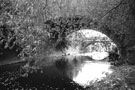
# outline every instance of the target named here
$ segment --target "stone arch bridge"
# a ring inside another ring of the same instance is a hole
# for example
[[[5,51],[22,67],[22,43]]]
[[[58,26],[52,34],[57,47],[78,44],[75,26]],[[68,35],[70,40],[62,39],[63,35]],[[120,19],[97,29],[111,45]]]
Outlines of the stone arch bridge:
[[[51,36],[55,38],[53,39],[57,39],[64,38],[66,35],[78,30],[85,29],[92,29],[100,32],[106,35],[117,45],[119,50],[120,50],[120,52],[122,59],[124,59],[126,58],[127,61],[128,49],[132,50],[128,47],[130,47],[134,45],[127,44],[128,48],[126,46],[126,48],[123,46],[122,46],[124,42],[121,41],[121,37],[126,38],[122,36],[126,35],[126,33],[121,35],[117,34],[114,30],[110,30],[107,25],[102,24],[98,21],[97,20],[93,20],[92,18],[88,16],[84,16],[76,15],[77,16],[67,17],[61,17],[54,19],[48,20],[43,23],[45,24],[47,31],[48,29],[48,32],[52,33],[53,36]],[[133,62],[134,63],[135,65],[135,62]],[[124,61],[126,60],[122,60]]]

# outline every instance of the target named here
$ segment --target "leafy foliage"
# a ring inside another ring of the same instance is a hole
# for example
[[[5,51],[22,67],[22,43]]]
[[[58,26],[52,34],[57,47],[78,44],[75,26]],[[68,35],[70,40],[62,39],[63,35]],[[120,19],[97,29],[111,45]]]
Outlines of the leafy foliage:
[[[17,54],[19,54],[21,50],[21,46],[19,45],[20,44],[16,42],[16,38],[15,31],[14,32],[13,27],[12,20],[13,10],[14,12],[12,2],[9,0],[1,0],[0,3],[0,57],[1,59],[7,57],[12,56],[14,54],[19,55]],[[12,52],[13,54],[11,54]]]
[[[29,57],[28,61],[31,61],[30,58],[35,58],[35,61],[36,60],[42,57],[43,59],[44,55],[46,55],[53,52],[54,49],[62,51],[61,50],[66,47],[67,43],[64,37],[68,34],[75,31],[75,30],[84,29],[90,29],[95,28],[97,29],[101,24],[101,28],[99,27],[100,30],[104,32],[115,42],[119,44],[119,49],[121,49],[121,54],[122,56],[126,56],[126,55],[122,53],[126,51],[126,49],[134,44],[134,35],[131,33],[134,33],[134,20],[133,14],[134,6],[132,3],[134,1],[130,0],[129,1],[129,2],[125,0],[120,1],[120,0],[113,1],[113,0],[106,1],[106,0],[102,4],[100,0],[96,2],[91,0],[86,1],[85,3],[80,0],[80,3],[66,0],[65,1],[45,0],[37,0],[39,1],[33,0],[0,0],[0,25],[3,29],[3,26],[13,33],[8,39],[4,38],[1,42],[5,40],[5,41],[9,43],[9,44],[5,44],[9,47],[13,46],[10,42],[15,42],[18,46],[18,44],[21,45],[22,51],[20,55],[23,60]],[[105,13],[110,9],[112,10],[108,12],[109,13]],[[51,5],[53,6],[55,7],[51,7]],[[96,22],[100,22],[100,24],[98,23]],[[91,8],[96,8],[94,9]],[[103,18],[101,17],[104,16]]]
[[[120,50],[121,56],[123,57],[122,60],[126,58],[128,53],[127,49],[135,44],[135,24],[134,26],[135,20],[135,0],[99,0],[86,0],[86,2],[80,0],[80,2],[76,2],[76,0],[0,0],[0,55],[6,55],[10,51],[17,53],[17,56],[20,52],[20,56],[22,60],[27,60],[28,64],[25,67],[29,64],[29,66],[40,66],[42,64],[46,64],[46,62],[44,63],[46,56],[56,50],[62,51],[66,46],[68,44],[65,39],[66,35],[80,29],[87,29],[98,28],[97,26],[102,26],[99,27],[99,31],[103,32],[109,36],[118,46]],[[123,90],[128,88],[123,85],[125,85],[124,81],[128,82],[128,85],[132,84],[131,86],[134,90],[134,80],[131,76],[135,74],[133,73],[127,76],[127,78],[122,81],[116,80],[118,79],[113,80],[108,83],[100,82],[90,87],[90,90],[94,89],[107,90],[107,87],[110,87],[111,90],[113,86],[117,90]],[[118,75],[122,68],[115,73]],[[123,77],[128,70],[126,69],[123,74]],[[109,10],[111,10],[107,13],[105,13]],[[36,67],[32,67],[33,70]],[[115,9],[113,7],[116,5]],[[130,61],[134,60],[134,58]],[[30,71],[28,68],[28,72]],[[111,76],[114,77],[116,76]]]

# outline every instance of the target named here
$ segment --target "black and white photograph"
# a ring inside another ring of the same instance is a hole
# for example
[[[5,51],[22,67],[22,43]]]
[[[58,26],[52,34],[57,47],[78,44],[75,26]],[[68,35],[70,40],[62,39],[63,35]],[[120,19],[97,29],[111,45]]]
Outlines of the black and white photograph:
[[[0,90],[135,90],[135,0],[0,0]]]

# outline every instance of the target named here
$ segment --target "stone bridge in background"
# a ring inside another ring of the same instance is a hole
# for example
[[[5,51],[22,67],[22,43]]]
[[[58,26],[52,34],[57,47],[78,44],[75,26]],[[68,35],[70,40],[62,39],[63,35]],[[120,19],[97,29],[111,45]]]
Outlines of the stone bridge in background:
[[[55,19],[49,20],[47,20],[44,24],[46,25],[48,32],[53,33],[53,32],[57,32],[57,37],[61,37],[60,38],[67,35],[68,34],[72,33],[78,30],[87,29],[92,29],[100,32],[108,36],[117,46],[120,51],[120,52],[122,59],[129,58],[128,56],[133,56],[131,55],[127,55],[129,54],[128,52],[129,48],[130,48],[135,45],[133,44],[132,43],[127,41],[129,38],[127,36],[128,34],[126,33],[121,33],[123,34],[116,33],[118,32],[114,30],[110,28],[109,29],[107,25],[103,25],[105,24],[103,23],[98,22],[100,21],[94,20],[89,16],[86,16],[76,15],[72,17],[60,17]],[[130,34],[133,34],[132,31]],[[124,46],[125,44],[126,42],[126,46]],[[133,42],[135,40],[134,38]],[[135,63],[134,60],[133,63]],[[131,38],[133,39],[132,36]],[[132,64],[132,59],[131,62]],[[56,33],[55,34],[56,36]]]

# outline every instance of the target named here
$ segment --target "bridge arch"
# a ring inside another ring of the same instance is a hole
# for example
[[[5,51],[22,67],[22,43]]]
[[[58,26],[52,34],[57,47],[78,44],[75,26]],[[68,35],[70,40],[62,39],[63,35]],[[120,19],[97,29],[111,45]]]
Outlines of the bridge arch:
[[[120,45],[119,41],[116,41],[118,40],[114,38],[117,37],[113,34],[109,34],[111,33],[106,30],[100,28],[99,25],[98,21],[95,20],[88,16],[84,16],[76,15],[77,16],[67,17],[60,17],[55,19],[47,20],[45,23],[45,24],[47,28],[48,32],[54,32],[52,31],[57,32],[58,32],[57,37],[62,38],[67,36],[65,35],[68,35],[75,32],[79,30],[87,30],[85,29],[93,30],[95,31],[103,34],[112,40],[112,42],[116,44],[116,45],[119,50]],[[56,39],[55,41],[57,41]]]
[[[47,30],[50,32],[56,31],[61,33],[63,33],[58,35],[60,35],[60,37],[65,35],[66,34],[69,34],[79,30],[86,29],[92,29],[94,30],[102,33],[109,37],[117,46],[121,46],[120,45],[119,41],[114,38],[117,37],[114,33],[111,32],[106,29],[106,30],[101,28],[98,22],[99,21],[97,21],[93,19],[89,16],[74,15],[76,16],[66,17],[61,17],[53,19],[48,20],[44,22],[45,25]],[[65,34],[64,35],[63,35],[61,34]]]

